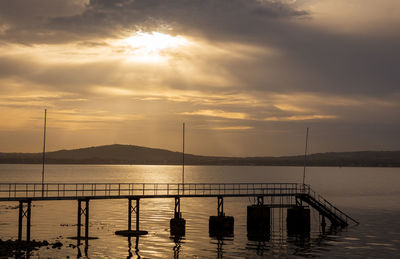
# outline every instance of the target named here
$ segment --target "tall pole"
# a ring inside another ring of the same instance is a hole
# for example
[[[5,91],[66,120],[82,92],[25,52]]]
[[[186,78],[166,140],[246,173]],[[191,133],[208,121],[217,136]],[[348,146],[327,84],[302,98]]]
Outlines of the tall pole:
[[[45,155],[46,137],[46,125],[47,113],[47,109],[45,109],[44,125],[44,129],[43,146],[42,163],[42,196],[44,196],[44,182],[45,164]]]
[[[185,155],[184,157],[185,147],[185,123],[183,123],[183,140],[182,144],[183,142],[182,157],[182,186],[184,192],[184,163],[185,165],[184,159]]]
[[[306,169],[307,157],[308,141],[309,132],[309,128],[307,126],[306,137],[305,150],[304,159],[304,163],[303,178],[303,187],[305,183]]]

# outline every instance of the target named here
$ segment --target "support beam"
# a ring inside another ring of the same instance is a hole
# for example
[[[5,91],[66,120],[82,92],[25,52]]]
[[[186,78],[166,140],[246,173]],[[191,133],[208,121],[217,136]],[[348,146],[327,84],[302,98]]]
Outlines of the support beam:
[[[27,210],[26,215],[27,213],[26,217],[27,219],[26,236],[26,241],[29,242],[30,242],[31,230],[31,200],[28,200],[27,203]]]
[[[20,200],[19,203],[18,223],[18,241],[22,241],[23,223],[23,218],[26,217],[26,241],[29,242],[30,242],[31,232],[31,202],[33,201],[29,200]],[[26,203],[26,209],[24,209],[24,203]]]
[[[258,206],[262,206],[264,203],[264,196],[257,196],[257,204]]]
[[[82,220],[82,216],[85,216],[85,236],[84,236],[86,243],[89,238],[89,199],[79,199],[78,201],[77,220],[77,233],[78,245],[81,238],[81,230]],[[84,202],[84,209],[82,206],[82,202]]]
[[[84,202],[86,203],[85,207],[86,205],[85,222],[85,242],[87,248],[89,236],[89,199],[88,199]]]
[[[175,197],[174,215],[174,218],[181,218],[180,205],[180,197]]]
[[[137,198],[136,201],[136,208],[135,206],[136,212],[136,231],[140,232],[139,231],[139,229],[140,225],[139,227],[140,223],[139,225],[140,216],[139,218],[140,209],[140,205],[139,198]]]
[[[81,200],[78,200],[77,218],[77,234],[78,243],[79,245],[79,241],[81,236],[81,209],[82,211],[81,206]]]
[[[223,197],[221,196],[216,197],[218,198],[218,209],[217,214],[219,217],[223,217],[224,215]]]
[[[140,230],[140,198],[138,197],[131,197],[133,198],[128,198],[128,229],[126,230],[119,230],[115,232],[116,235],[127,236],[127,237],[144,235],[148,234],[148,232],[143,230]],[[132,214],[135,213],[136,217],[136,226],[135,230],[132,230]],[[136,201],[136,203],[133,207],[132,203],[132,199]]]
[[[18,216],[19,214],[18,221],[18,241],[22,241],[22,236],[23,220],[23,201],[19,201],[19,212]]]
[[[132,199],[128,199],[128,231],[131,231],[131,224],[132,218],[131,220],[132,214]]]

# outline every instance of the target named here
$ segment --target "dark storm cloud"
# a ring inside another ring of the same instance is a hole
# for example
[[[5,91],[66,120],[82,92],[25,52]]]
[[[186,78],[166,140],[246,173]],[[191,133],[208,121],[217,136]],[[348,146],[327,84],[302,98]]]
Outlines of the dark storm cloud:
[[[55,31],[49,28],[47,24],[51,18],[58,17],[73,16],[83,11],[84,5],[84,0],[2,0],[0,3],[0,42],[15,42],[24,44],[39,43],[47,43],[60,42],[60,36],[65,33]]]
[[[139,30],[166,30],[170,33],[200,36],[216,42],[237,42],[270,48],[279,52],[277,56],[258,54],[245,61],[217,60],[216,64],[226,67],[237,80],[246,90],[286,92],[297,91],[343,94],[386,95],[397,92],[400,75],[397,70],[400,65],[400,36],[391,28],[385,28],[386,34],[372,30],[365,34],[341,34],[325,28],[306,25],[301,19],[312,19],[313,14],[283,1],[252,0],[92,0],[86,3],[82,1],[26,1],[1,1],[0,9],[3,32],[0,36],[4,41],[15,41],[29,44],[37,42],[51,43],[75,40],[111,37],[126,32]],[[176,83],[177,88],[183,87]]]
[[[260,56],[241,63],[227,63],[226,66],[235,71],[232,75],[248,82],[249,89],[280,91],[306,91],[337,94],[347,94],[384,95],[399,92],[400,73],[397,72],[400,65],[400,37],[395,35],[388,38],[359,36],[353,35],[333,35],[326,32],[313,30],[302,30],[302,36],[296,35],[288,35],[277,40],[268,41],[269,46],[273,46],[279,50],[282,55],[276,56]],[[252,67],[251,71],[247,67]]]
[[[390,94],[398,91],[398,82],[400,82],[400,73],[396,72],[400,64],[400,36],[388,28],[389,36],[382,36],[380,32],[372,31],[366,35],[348,34],[339,34],[325,29],[313,28],[293,21],[297,18],[312,18],[306,11],[296,9],[294,5],[274,1],[232,0],[173,0],[169,1],[153,0],[119,1],[95,0],[90,2],[86,11],[80,15],[72,18],[63,18],[55,20],[54,25],[65,27],[83,25],[89,31],[95,32],[92,28],[100,28],[99,32],[103,32],[108,28],[122,28],[135,30],[135,26],[150,30],[164,25],[171,26],[176,33],[199,34],[211,40],[247,43],[277,49],[282,55],[275,59],[261,55],[251,63],[228,63],[223,65],[230,67],[240,82],[246,77],[248,90],[293,91],[304,91],[349,94]],[[250,64],[253,70],[247,70]]]
[[[245,35],[252,36],[276,25],[275,19],[306,15],[305,11],[297,10],[293,6],[276,1],[240,0],[171,0],[167,1],[161,0],[120,0],[116,1],[102,0],[91,0],[79,14],[82,1],[36,1],[18,0],[16,1],[3,1],[0,5],[1,22],[6,25],[8,29],[1,38],[21,42],[41,42],[47,40],[51,42],[92,37],[105,37],[121,33],[121,30],[135,30],[139,28],[149,30],[162,27],[173,28],[175,32],[201,34],[218,36],[222,39],[226,35],[243,37]]]

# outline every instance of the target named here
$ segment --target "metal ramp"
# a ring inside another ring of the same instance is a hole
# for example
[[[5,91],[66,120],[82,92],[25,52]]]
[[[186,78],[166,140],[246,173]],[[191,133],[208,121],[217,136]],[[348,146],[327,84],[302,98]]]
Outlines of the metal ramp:
[[[296,195],[297,199],[308,204],[319,212],[323,216],[327,218],[331,221],[332,225],[343,227],[347,226],[352,222],[358,225],[360,223],[354,219],[333,205],[328,201],[314,191],[308,186],[307,191]]]

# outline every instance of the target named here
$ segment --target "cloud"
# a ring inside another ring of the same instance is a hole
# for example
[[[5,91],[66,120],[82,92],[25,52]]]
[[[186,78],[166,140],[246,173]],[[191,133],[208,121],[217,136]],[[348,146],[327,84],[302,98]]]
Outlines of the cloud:
[[[395,0],[296,0],[133,0],[6,0],[0,2],[0,103],[3,113],[3,121],[10,121],[9,126],[4,126],[11,132],[26,128],[35,123],[41,128],[42,110],[46,106],[52,112],[60,130],[99,129],[96,138],[111,141],[122,139],[145,144],[149,140],[155,146],[173,146],[172,136],[177,122],[185,120],[197,130],[206,130],[215,137],[212,142],[242,143],[244,154],[252,144],[262,150],[267,145],[256,140],[265,138],[278,147],[295,145],[296,133],[311,125],[330,137],[340,131],[341,138],[320,137],[319,142],[333,148],[343,139],[342,147],[359,137],[358,143],[366,143],[371,139],[381,139],[385,146],[395,147],[400,127],[399,98],[400,66],[399,1]],[[157,35],[169,39],[184,39],[185,43],[174,49],[145,50],[147,44],[126,41],[141,34],[147,37]],[[80,141],[87,144],[86,137],[95,140],[94,135],[81,135]],[[111,129],[116,131],[113,136],[103,134]],[[364,136],[352,131],[369,130]],[[128,137],[128,132],[137,131],[136,137]],[[206,141],[196,143],[206,149]],[[235,149],[230,146],[220,150],[228,151]],[[12,117],[23,113],[11,123]],[[197,133],[199,139],[209,138]]]
[[[314,120],[331,119],[335,119],[338,117],[334,115],[293,115],[295,116],[279,117],[269,117],[264,119],[267,121],[297,121]]]
[[[243,130],[247,130],[255,128],[251,126],[227,126],[225,127],[215,127],[211,129],[215,130],[230,131]]]
[[[248,117],[248,115],[244,113],[238,112],[228,112],[221,110],[197,110],[199,111],[187,112],[180,113],[183,115],[190,115],[201,116],[216,117],[228,119],[242,119],[240,120],[247,119]]]

